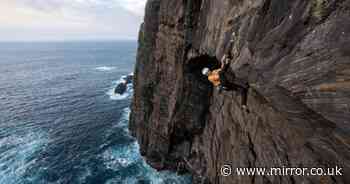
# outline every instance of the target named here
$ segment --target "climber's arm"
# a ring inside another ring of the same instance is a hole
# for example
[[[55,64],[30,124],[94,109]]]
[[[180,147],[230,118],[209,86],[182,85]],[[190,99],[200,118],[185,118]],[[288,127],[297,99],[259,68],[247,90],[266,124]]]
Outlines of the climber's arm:
[[[223,69],[225,67],[226,63],[227,56],[225,55],[224,55],[221,60],[221,67],[219,68]]]
[[[229,67],[229,61],[230,61],[229,57],[226,56],[228,55],[224,55],[222,59],[221,60],[221,68],[220,69],[224,72],[226,72]]]

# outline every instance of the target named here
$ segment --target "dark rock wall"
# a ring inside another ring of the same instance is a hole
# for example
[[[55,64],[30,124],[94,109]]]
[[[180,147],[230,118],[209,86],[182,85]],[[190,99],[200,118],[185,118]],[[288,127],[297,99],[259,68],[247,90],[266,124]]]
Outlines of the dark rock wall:
[[[151,165],[158,169],[176,169],[184,163],[185,169],[193,174],[195,183],[205,182],[230,184],[259,183],[350,183],[350,37],[350,0],[148,0],[145,19],[140,31],[137,61],[134,84],[135,91],[130,122],[130,130],[140,143],[142,153]],[[249,114],[240,109],[240,95],[235,92],[226,92],[218,93],[199,72],[204,65],[215,67],[222,56],[229,52],[233,57],[230,66],[239,78],[249,81],[251,86],[248,97]],[[286,176],[224,177],[220,176],[220,167],[224,164],[229,164],[233,167],[332,167],[336,165],[343,167],[344,176],[304,176]]]

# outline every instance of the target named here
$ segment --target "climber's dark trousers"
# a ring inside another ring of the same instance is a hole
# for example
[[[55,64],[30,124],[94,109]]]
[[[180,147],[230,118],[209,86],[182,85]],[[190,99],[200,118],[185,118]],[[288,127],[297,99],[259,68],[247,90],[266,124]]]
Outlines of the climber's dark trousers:
[[[248,87],[248,83],[246,86],[242,86],[234,83],[235,82],[229,82],[235,80],[235,77],[233,76],[227,75],[227,73],[224,74],[224,72],[220,72],[220,77],[221,87],[224,89],[222,90],[231,91],[233,90],[239,92],[241,96],[241,103],[242,107],[244,104],[246,107],[247,103]],[[230,79],[227,78],[229,77]]]

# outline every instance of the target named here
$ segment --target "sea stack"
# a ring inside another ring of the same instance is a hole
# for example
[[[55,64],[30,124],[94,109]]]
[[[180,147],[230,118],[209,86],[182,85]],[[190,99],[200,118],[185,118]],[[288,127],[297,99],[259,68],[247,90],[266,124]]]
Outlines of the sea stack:
[[[184,165],[189,173],[193,175],[193,183],[230,184],[266,184],[335,183],[340,184],[350,183],[350,90],[350,0],[236,0],[194,0],[190,1],[170,0],[148,0],[144,22],[139,33],[139,44],[134,81],[134,95],[130,120],[130,131],[138,140],[142,154],[152,166],[160,170],[177,170],[179,164]],[[231,70],[239,77],[245,77],[249,82],[248,103],[249,113],[240,107],[241,95],[234,91],[225,91],[220,93],[201,77],[200,68],[211,63],[218,63],[223,56],[229,53],[232,57],[229,64]],[[281,167],[329,168],[342,167],[343,176],[238,176],[234,173],[223,177],[219,169],[228,164],[231,168],[260,167],[268,168]]]

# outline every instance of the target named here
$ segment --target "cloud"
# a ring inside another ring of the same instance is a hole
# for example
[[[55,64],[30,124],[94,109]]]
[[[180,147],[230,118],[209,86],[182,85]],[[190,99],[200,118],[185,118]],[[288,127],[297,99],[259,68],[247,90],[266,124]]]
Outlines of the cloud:
[[[120,7],[133,14],[139,16],[143,16],[144,12],[144,7],[147,0],[14,0],[18,2],[21,2],[29,7],[36,8],[34,9],[45,11],[68,10],[78,10],[82,11],[98,9],[105,9],[116,8]],[[118,12],[118,9],[113,10]]]
[[[119,0],[120,5],[126,9],[127,10],[135,14],[135,15],[142,16],[144,15],[144,12],[146,0]]]
[[[2,16],[0,16],[0,40],[4,38],[9,39],[22,39],[27,38],[36,39],[66,39],[75,38],[79,39],[90,38],[105,38],[109,37],[114,38],[136,38],[139,26],[142,21],[144,13],[144,7],[147,0],[0,0],[0,12],[2,12]]]

